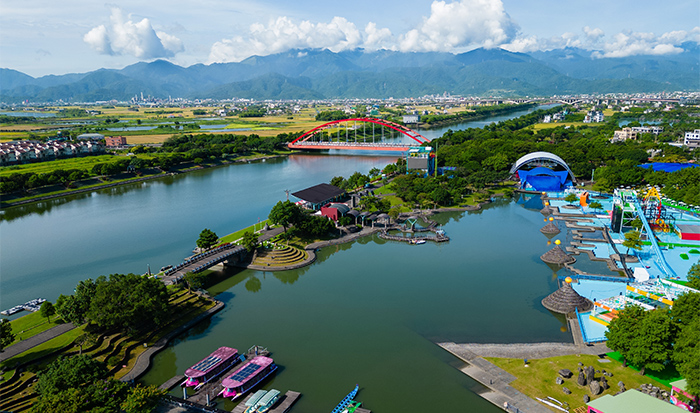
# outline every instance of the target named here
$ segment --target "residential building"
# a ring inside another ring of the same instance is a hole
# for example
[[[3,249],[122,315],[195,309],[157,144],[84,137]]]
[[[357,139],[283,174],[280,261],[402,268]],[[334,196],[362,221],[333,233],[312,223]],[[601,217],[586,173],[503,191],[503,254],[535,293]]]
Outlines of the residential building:
[[[658,126],[642,126],[638,127],[632,127],[631,129],[636,132],[639,133],[654,133],[652,134],[657,135],[662,132],[663,132],[663,128]]]
[[[621,130],[615,131],[611,142],[618,142],[625,141],[629,139],[636,140],[637,138],[637,133],[638,132],[628,127]]]
[[[685,133],[684,141],[684,145],[690,148],[695,148],[700,147],[700,129],[693,130],[695,131]]]
[[[410,114],[408,115],[403,115],[403,123],[406,124],[415,124],[419,122],[420,120],[420,116],[416,114]]]
[[[119,147],[126,146],[127,142],[126,137],[122,136],[107,136],[106,138],[105,136],[106,147]]]

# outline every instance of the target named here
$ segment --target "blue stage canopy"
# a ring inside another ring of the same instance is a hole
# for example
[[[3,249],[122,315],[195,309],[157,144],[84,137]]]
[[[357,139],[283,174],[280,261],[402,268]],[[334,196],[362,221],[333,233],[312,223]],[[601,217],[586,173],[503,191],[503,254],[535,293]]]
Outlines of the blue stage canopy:
[[[521,188],[526,188],[530,187],[535,190],[540,191],[560,191],[566,187],[569,174],[567,171],[554,171],[548,168],[542,167],[538,167],[528,171],[524,170],[518,170],[518,175],[521,181]]]
[[[700,166],[700,165],[696,164],[688,163],[667,163],[657,162],[639,165],[638,166],[642,168],[651,169],[658,172],[666,172],[670,173],[678,171],[687,168]]]

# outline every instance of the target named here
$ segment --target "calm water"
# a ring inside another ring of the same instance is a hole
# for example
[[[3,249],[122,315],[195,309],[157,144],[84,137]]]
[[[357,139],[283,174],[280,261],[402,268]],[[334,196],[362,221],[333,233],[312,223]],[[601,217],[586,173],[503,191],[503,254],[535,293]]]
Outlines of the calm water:
[[[298,403],[299,412],[326,412],[358,382],[363,388],[358,398],[374,411],[383,412],[465,411],[476,412],[500,411],[473,393],[482,387],[452,367],[460,363],[432,343],[444,341],[467,342],[503,342],[570,341],[564,322],[541,306],[540,300],[556,288],[552,271],[537,258],[547,250],[546,239],[538,230],[543,224],[539,213],[508,201],[501,201],[478,213],[450,213],[437,216],[451,238],[450,243],[415,245],[385,241],[375,236],[351,244],[320,250],[318,262],[297,271],[269,272],[229,270],[233,277],[209,289],[211,293],[228,304],[207,326],[192,332],[155,358],[156,367],[143,379],[145,383],[160,384],[194,364],[218,346],[229,345],[244,350],[255,343],[270,347],[275,359],[283,368],[264,388],[293,389],[305,393]],[[230,410],[235,404],[223,401],[218,407]],[[172,394],[183,395],[179,387]]]
[[[443,214],[437,217],[452,240],[444,244],[407,245],[369,237],[350,244],[322,249],[315,264],[293,272],[271,273],[228,269],[230,278],[210,288],[210,293],[228,304],[223,311],[180,338],[155,358],[155,366],[144,378],[144,382],[160,384],[225,344],[243,351],[254,344],[268,346],[281,369],[264,387],[303,392],[295,412],[327,412],[358,382],[362,388],[358,398],[375,412],[467,411],[476,413],[501,411],[476,395],[485,389],[455,369],[461,363],[432,343],[440,341],[471,342],[506,342],[571,341],[563,319],[546,311],[539,301],[556,288],[555,273],[538,259],[549,247],[539,229],[543,224],[537,198],[523,203],[500,201],[479,212]],[[200,231],[206,226],[222,236],[265,218],[274,203],[285,198],[284,189],[296,191],[340,175],[347,176],[392,162],[394,157],[323,155],[295,155],[288,158],[257,163],[234,165],[0,211],[0,307],[7,308],[39,296],[54,301],[60,293],[69,294],[80,279],[112,273],[141,272],[177,262],[190,254]],[[234,404],[226,402],[219,406],[231,409]]]
[[[208,228],[222,236],[263,220],[273,205],[286,197],[284,190],[297,191],[330,179],[337,175],[349,176],[355,171],[366,173],[373,167],[382,167],[396,159],[392,157],[294,155],[288,158],[248,164],[239,164],[129,185],[4,210],[0,212],[0,307],[4,309],[39,296],[54,301],[61,294],[69,294],[80,280],[115,273],[145,273],[148,265],[155,270],[165,265],[178,263],[192,252],[201,229]]]

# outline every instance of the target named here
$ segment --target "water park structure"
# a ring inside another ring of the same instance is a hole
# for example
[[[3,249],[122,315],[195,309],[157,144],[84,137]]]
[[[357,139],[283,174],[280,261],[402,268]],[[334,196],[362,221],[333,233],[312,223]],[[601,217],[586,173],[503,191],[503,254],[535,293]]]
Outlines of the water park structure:
[[[510,175],[517,175],[520,182],[520,190],[546,191],[561,191],[568,187],[571,187],[576,181],[574,174],[564,160],[552,153],[539,151],[530,153],[519,158],[512,166],[510,170]]]

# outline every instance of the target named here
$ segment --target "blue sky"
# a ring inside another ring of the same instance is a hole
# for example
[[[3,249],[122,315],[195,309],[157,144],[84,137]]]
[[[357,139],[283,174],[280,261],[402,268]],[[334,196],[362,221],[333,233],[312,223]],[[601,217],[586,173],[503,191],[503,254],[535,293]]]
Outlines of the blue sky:
[[[239,61],[252,55],[265,55],[298,48],[325,48],[336,51],[358,48],[410,51],[443,51],[457,53],[480,47],[501,47],[511,51],[528,52],[573,46],[595,51],[598,58],[678,53],[680,44],[685,41],[700,42],[700,2],[693,0],[650,1],[646,0],[482,0],[434,1],[418,0],[290,1],[270,0],[247,1],[231,0],[170,1],[159,0],[141,1],[127,0],[104,3],[82,0],[28,0],[18,1],[0,0],[0,67],[15,69],[36,77],[48,74],[80,73],[103,68],[122,68],[133,63],[161,58],[183,66],[204,63]]]

